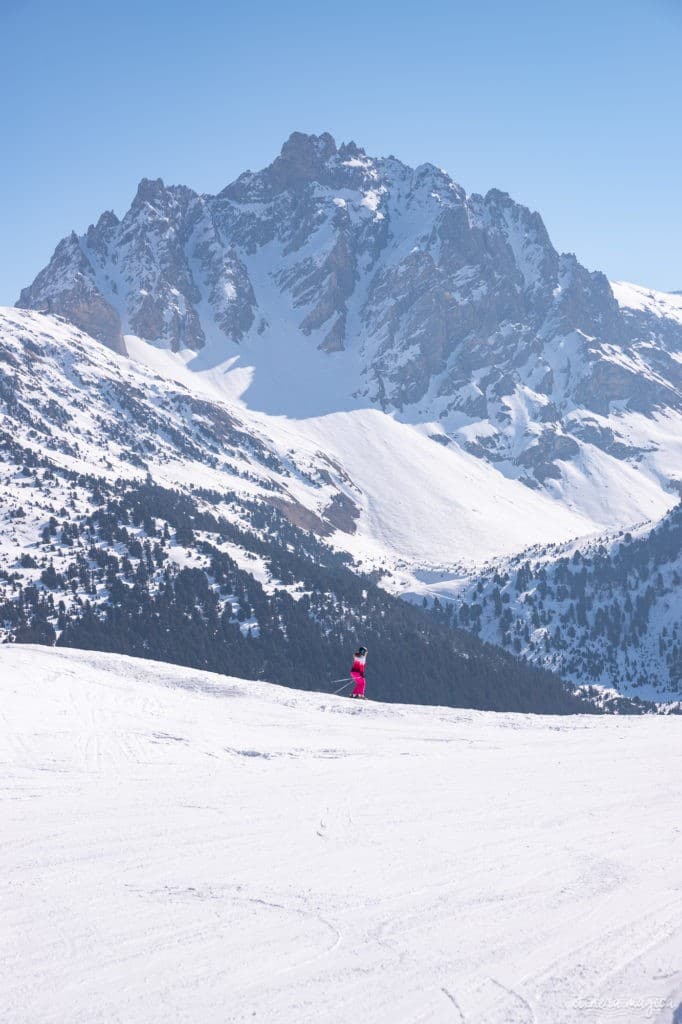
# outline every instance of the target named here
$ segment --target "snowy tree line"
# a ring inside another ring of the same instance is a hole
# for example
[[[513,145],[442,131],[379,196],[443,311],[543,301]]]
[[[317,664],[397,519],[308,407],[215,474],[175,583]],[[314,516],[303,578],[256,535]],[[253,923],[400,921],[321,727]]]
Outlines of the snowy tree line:
[[[477,578],[453,603],[437,602],[437,613],[455,625],[501,645],[510,652],[554,670],[579,684],[597,683],[633,691],[648,686],[674,694],[682,692],[682,504],[677,505],[658,525],[640,537],[626,532],[617,541],[576,550],[570,556],[516,559]]]
[[[355,572],[347,555],[334,552],[312,534],[292,525],[280,511],[262,499],[251,501],[230,493],[184,492],[159,487],[151,482],[108,484],[97,478],[71,475],[72,500],[46,519],[36,544],[19,554],[16,569],[0,573],[0,624],[6,641],[41,643],[117,652],[309,689],[331,689],[330,681],[346,675],[353,648],[362,641],[370,648],[368,675],[371,694],[380,699],[508,710],[562,713],[593,708],[574,697],[554,674],[531,666],[424,611],[387,594],[370,578]],[[27,483],[46,488],[54,471],[26,465]],[[243,566],[251,559],[266,570],[266,579],[259,580]],[[211,509],[229,510],[229,517]]]

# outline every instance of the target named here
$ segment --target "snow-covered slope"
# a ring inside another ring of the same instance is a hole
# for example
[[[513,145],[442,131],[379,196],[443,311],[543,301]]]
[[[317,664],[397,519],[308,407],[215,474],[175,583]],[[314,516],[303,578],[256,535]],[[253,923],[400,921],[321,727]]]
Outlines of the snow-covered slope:
[[[653,520],[673,498],[656,486],[651,474],[596,451],[584,503],[594,518],[579,514],[560,497],[526,487],[445,437],[435,424],[408,423],[372,406],[299,418],[256,412],[231,393],[219,370],[192,373],[181,356],[138,341],[133,359],[114,353],[60,318],[14,309],[0,312],[0,633],[50,642],[72,616],[82,620],[84,603],[96,599],[102,612],[111,607],[112,580],[159,588],[167,572],[190,568],[206,572],[223,611],[230,605],[245,632],[259,630],[255,597],[244,601],[217,581],[211,565],[217,548],[229,561],[231,587],[247,572],[270,595],[281,589],[296,599],[311,593],[310,562],[282,564],[283,552],[307,547],[303,534],[286,539],[276,516],[351,557],[357,569],[375,573],[391,593],[441,593],[461,592],[463,579],[476,583],[482,564],[512,559],[531,545],[580,544],[594,534],[605,512],[612,524],[633,522],[643,509]],[[621,662],[598,681],[625,687],[642,673]],[[595,680],[576,663],[554,658],[544,662],[579,683]],[[483,637],[524,654],[518,643],[492,620]],[[154,484],[174,490],[192,504],[177,514],[177,501],[147,488]],[[317,572],[313,589],[336,602],[334,576],[325,582]],[[653,691],[664,697],[671,689],[660,674],[652,681]],[[328,561],[323,549],[305,555],[320,565]],[[192,528],[195,516],[209,517],[197,537]],[[114,649],[139,653],[129,638]],[[367,613],[353,597],[356,622]],[[642,430],[653,430],[654,421],[643,418]],[[336,610],[342,619],[351,614],[348,606]],[[271,516],[264,536],[263,508]],[[499,706],[496,694],[484,706]],[[322,616],[333,630],[328,608]],[[615,486],[622,497],[612,505]]]
[[[239,406],[141,367],[55,318],[14,309],[0,319],[0,640],[54,644],[137,655],[254,678],[271,678],[309,690],[347,670],[347,658],[361,640],[390,668],[380,693],[391,701],[412,693],[415,679],[427,675],[417,698],[426,703],[563,714],[584,706],[554,676],[531,669],[463,633],[457,634],[379,588],[367,571],[376,568],[399,590],[405,557],[409,566],[457,556],[472,565],[478,548],[503,552],[538,531],[547,538],[559,530],[551,501],[501,477],[467,454],[448,449],[374,410],[345,414],[334,439],[325,444],[324,425],[283,420],[265,424]],[[567,534],[589,530],[591,524],[556,507]],[[428,529],[432,508],[441,510],[442,521]],[[354,481],[344,467],[344,437]],[[361,461],[378,451],[376,468]]]
[[[484,1024],[643,1024],[674,1024],[682,1006],[682,875],[680,841],[682,718],[538,718],[354,702],[108,655],[15,646],[0,648],[0,740],[3,763],[1,870],[3,891],[0,988],[0,1018],[13,1024],[149,1024],[266,1021],[270,1024],[414,1024],[418,1022]]]
[[[330,542],[362,560],[364,566],[391,572],[400,560],[421,567],[471,564],[504,553],[513,553],[535,541],[564,540],[594,532],[595,522],[549,497],[510,480],[457,445],[442,445],[419,426],[403,423],[371,407],[300,420],[251,412],[243,403],[228,399],[218,379],[190,374],[174,357],[146,346],[145,363],[115,354],[66,322],[29,311],[0,309],[0,424],[13,443],[70,471],[100,475],[110,480],[151,478],[165,485],[230,491],[279,503],[300,523],[327,535]],[[33,522],[34,540],[45,523],[54,495],[45,503],[25,507],[22,532]],[[15,485],[3,491],[6,513],[22,501]],[[653,517],[661,508],[658,494],[650,494],[647,508]]]
[[[628,282],[618,281],[611,284],[614,295],[620,307],[626,310],[636,310],[650,314],[664,322],[668,320],[674,321],[682,325],[682,293],[666,293],[650,289]]]

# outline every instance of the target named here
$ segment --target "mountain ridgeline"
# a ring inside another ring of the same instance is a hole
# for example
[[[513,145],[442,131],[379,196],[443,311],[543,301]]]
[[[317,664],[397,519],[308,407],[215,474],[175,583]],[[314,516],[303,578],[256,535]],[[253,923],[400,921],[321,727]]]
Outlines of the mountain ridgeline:
[[[428,162],[413,169],[394,157],[373,158],[352,142],[338,146],[330,135],[293,134],[267,169],[244,173],[215,196],[145,178],[123,219],[108,211],[84,233],[62,239],[49,263],[20,295],[19,306],[59,314],[117,351],[125,352],[127,333],[173,349],[197,353],[197,365],[214,365],[229,358],[270,361],[281,351],[282,394],[291,391],[303,374],[315,380],[325,357],[347,383],[348,396],[409,417],[440,422],[443,434],[533,487],[554,486],[567,463],[579,462],[585,450],[637,465],[646,447],[610,413],[625,410],[650,416],[661,410],[682,411],[682,300],[612,286],[602,273],[587,271],[574,256],[555,251],[541,218],[499,190],[469,195],[447,173]]]

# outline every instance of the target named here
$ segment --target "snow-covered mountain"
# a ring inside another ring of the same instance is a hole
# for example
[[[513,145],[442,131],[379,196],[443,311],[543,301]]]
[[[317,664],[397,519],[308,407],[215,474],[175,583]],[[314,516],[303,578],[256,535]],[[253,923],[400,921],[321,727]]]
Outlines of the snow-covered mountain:
[[[0,1017],[9,1024],[112,1024],[267,1022],[271,1024],[387,1024],[427,1021],[437,1024],[585,1024],[674,1024],[682,1013],[680,807],[682,799],[682,717],[574,717],[562,719],[356,702],[99,653],[0,646],[0,745],[2,752],[0,875],[4,879],[0,985]]]
[[[139,653],[133,627],[135,613],[153,621],[168,569],[175,610],[182,605],[175,576],[188,567],[201,569],[215,598],[200,595],[195,576],[189,588],[203,607],[201,648],[216,609],[244,634],[259,635],[282,614],[275,593],[312,602],[308,612],[327,638],[334,633],[332,608],[356,628],[368,611],[351,584],[340,604],[333,572],[368,573],[392,594],[480,592],[482,564],[501,572],[526,550],[572,551],[594,539],[655,522],[675,507],[682,484],[682,297],[614,282],[555,251],[540,218],[498,191],[471,196],[432,164],[410,169],[394,157],[372,158],[355,145],[296,133],[269,168],[244,174],[215,197],[145,179],[122,221],[109,211],[83,235],[66,238],[13,310],[0,311],[0,423],[4,484],[0,484],[0,581],[6,606],[5,635],[103,643],[121,585],[145,588],[150,604],[127,595],[116,650]],[[543,658],[492,619],[480,636],[564,672],[577,683],[598,681],[626,687],[640,679],[646,645],[594,673],[588,656]],[[676,684],[661,660],[651,693],[670,695]],[[285,659],[274,628],[270,656]],[[372,596],[374,621],[379,624],[381,601]],[[669,600],[668,580],[655,598]],[[439,682],[430,699],[443,699]],[[95,622],[86,607],[95,598]]]
[[[252,678],[269,678],[308,689],[328,689],[330,680],[347,674],[349,657],[360,639],[373,648],[372,693],[392,701],[414,695],[422,702],[546,712],[591,711],[553,676],[524,665],[462,632],[458,633],[388,593],[361,570],[380,567],[397,585],[397,548],[403,536],[413,559],[456,545],[453,526],[427,533],[419,546],[417,524],[427,509],[416,489],[399,494],[399,446],[372,489],[352,479],[330,444],[290,423],[267,435],[238,407],[198,393],[109,350],[71,325],[31,312],[9,309],[0,319],[0,640],[66,645],[140,655]],[[465,453],[452,452],[421,436],[413,426],[393,425],[438,458],[421,469],[443,477],[442,506],[460,509],[468,539],[499,550],[530,531],[532,522],[549,534],[558,527],[542,521],[551,501],[509,480],[506,492],[494,488],[496,472]],[[458,503],[451,480],[467,480],[476,496]],[[350,412],[341,416],[346,436],[367,427]],[[496,509],[510,525],[505,540],[494,540]],[[485,516],[475,515],[475,500],[490,499]],[[512,523],[519,511],[528,518],[520,532]],[[378,432],[393,422],[377,412]],[[564,512],[568,532],[579,520]]]
[[[673,505],[682,474],[682,299],[627,285],[614,285],[553,248],[541,218],[499,191],[470,196],[443,171],[428,163],[412,169],[394,157],[372,158],[352,142],[338,147],[330,135],[293,134],[269,168],[243,174],[215,197],[145,179],[122,221],[108,211],[83,236],[71,235],[60,243],[50,263],[21,295],[20,306],[59,313],[118,351],[158,362],[167,349],[166,366],[190,367],[254,410],[297,418],[372,407],[389,413],[398,421],[418,424],[442,446],[455,444],[492,464],[499,473],[545,491],[605,528],[658,517]]]
[[[510,559],[499,559],[471,578],[421,584],[421,593],[439,601],[445,619],[532,662],[552,669],[581,686],[597,685],[646,699],[680,701],[682,694],[682,503],[658,523],[576,544],[537,546]]]
[[[264,498],[297,525],[355,556],[363,567],[393,574],[404,564],[421,567],[477,563],[482,559],[521,550],[535,540],[565,540],[592,532],[594,523],[541,493],[533,492],[458,447],[435,443],[419,425],[403,424],[375,409],[360,409],[301,419],[267,416],[226,397],[218,382],[168,364],[165,355],[146,346],[143,362],[112,353],[78,329],[51,316],[9,309],[0,312],[0,399],[5,442],[70,471],[106,478],[143,480],[149,473],[162,486],[238,492],[243,497]]]

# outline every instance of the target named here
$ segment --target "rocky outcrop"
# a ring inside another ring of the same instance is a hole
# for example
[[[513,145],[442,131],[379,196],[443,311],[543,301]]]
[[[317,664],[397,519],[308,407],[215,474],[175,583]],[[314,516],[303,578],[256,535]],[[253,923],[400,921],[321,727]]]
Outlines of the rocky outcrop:
[[[17,306],[60,315],[102,342],[116,352],[126,354],[120,317],[117,311],[105,298],[99,288],[94,271],[82,248],[78,237],[73,233],[59,244],[49,265],[40,273],[31,286],[22,290]]]

